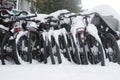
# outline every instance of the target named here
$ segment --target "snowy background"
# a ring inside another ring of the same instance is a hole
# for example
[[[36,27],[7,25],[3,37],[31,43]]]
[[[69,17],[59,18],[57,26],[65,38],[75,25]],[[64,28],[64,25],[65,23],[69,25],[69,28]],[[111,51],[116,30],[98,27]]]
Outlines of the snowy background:
[[[10,64],[8,61],[8,65],[0,65],[0,80],[120,80],[120,65],[112,63],[106,61],[106,66],[103,67],[99,65],[101,64],[95,65],[77,65],[73,63],[71,63],[67,61],[62,56],[63,62],[64,63],[60,64],[53,65],[49,62],[48,64],[39,63],[35,61],[31,64],[24,63],[23,65],[16,65]],[[119,13],[120,13],[119,4],[118,0],[84,0],[82,1],[83,5],[82,5],[84,9],[87,9],[92,10],[94,8],[95,10],[95,6],[97,6],[101,4],[107,4],[112,7]],[[110,14],[113,14],[114,16],[118,16],[118,14],[110,12]],[[109,11],[110,10],[106,11],[109,12]],[[105,9],[105,6],[104,7]]]
[[[111,6],[113,8],[119,13],[120,13],[119,5],[120,7],[119,2],[119,0],[82,0],[82,5],[84,9],[89,9],[90,10],[97,6],[102,5],[106,5],[106,4]]]

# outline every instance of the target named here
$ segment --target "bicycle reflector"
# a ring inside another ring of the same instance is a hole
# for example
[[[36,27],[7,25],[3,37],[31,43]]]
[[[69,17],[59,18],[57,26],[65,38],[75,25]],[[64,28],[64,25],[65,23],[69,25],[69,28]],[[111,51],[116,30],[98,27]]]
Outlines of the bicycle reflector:
[[[118,35],[114,35],[115,39],[118,40],[119,38],[119,36]]]
[[[78,28],[77,33],[84,33],[84,29],[79,29]]]
[[[79,29],[77,29],[77,33],[80,34],[80,39],[83,41],[86,39],[84,35],[85,30],[81,28]]]
[[[20,27],[15,27],[14,30],[14,32],[19,32],[21,30]]]

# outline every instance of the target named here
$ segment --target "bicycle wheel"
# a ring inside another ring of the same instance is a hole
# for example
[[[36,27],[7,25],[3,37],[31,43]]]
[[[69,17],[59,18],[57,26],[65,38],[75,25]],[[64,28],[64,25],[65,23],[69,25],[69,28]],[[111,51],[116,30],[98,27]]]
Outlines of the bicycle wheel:
[[[43,60],[44,64],[47,64],[48,61],[47,60],[48,57],[50,57],[52,64],[55,64],[55,60],[52,52],[52,46],[49,40],[43,40]]]
[[[39,43],[39,34],[38,36],[37,32],[29,31],[31,32],[28,32],[29,37],[28,38],[28,51],[29,57],[28,55],[29,59],[29,62],[32,63],[32,57],[33,59],[37,58],[38,55],[40,51],[39,46],[40,48]]]
[[[87,34],[87,38],[86,36],[87,40],[86,44],[88,48],[87,54],[88,52],[88,59],[91,64],[97,64],[101,62],[101,66],[104,66],[105,64],[104,55],[102,46],[99,41],[96,40],[94,36],[93,38],[93,36],[89,34],[88,36]]]
[[[77,64],[80,64],[80,60],[77,47],[75,43],[72,35],[70,35],[69,38],[67,36],[68,42],[68,48],[70,52],[71,58],[73,61],[74,62]]]
[[[40,62],[42,62],[43,61],[43,54],[41,49],[41,42],[42,41],[41,38],[39,38],[39,33],[38,32],[30,32],[31,34],[30,34],[30,43],[27,45],[32,47],[30,47],[30,50],[29,47],[28,47],[28,52],[29,52],[29,50],[32,51],[29,54],[32,54],[32,58]],[[42,37],[40,33],[40,37]],[[29,42],[29,41],[28,41]]]
[[[40,35],[36,34],[37,36],[37,41],[35,45],[36,50],[34,50],[35,52],[33,55],[33,59],[35,59],[40,62],[44,61],[43,60],[43,41],[44,43],[43,37],[41,33],[38,34]]]
[[[3,39],[3,41],[1,47],[1,60],[3,65],[5,65],[5,63],[4,59],[12,60],[13,61],[17,64],[21,64],[20,63],[17,56],[16,49],[16,44],[14,39],[10,39],[12,40],[8,39],[11,37],[11,33],[8,32]]]
[[[52,49],[52,44],[48,39],[48,50],[49,52],[48,53],[51,59],[52,64],[56,64],[55,63],[54,55]]]
[[[48,49],[46,45],[46,41],[44,39],[43,42],[43,61],[45,65],[47,62],[47,56],[48,50],[46,49]]]
[[[59,40],[60,48],[62,52],[62,54],[65,55],[63,56],[69,60],[67,61],[71,61],[70,56],[70,51],[68,49],[68,45],[65,40],[64,36],[62,35],[63,36],[59,36]]]
[[[105,46],[104,44],[106,55],[106,57],[110,60],[108,61],[114,62],[118,62],[116,63],[120,64],[120,52],[117,42],[115,38],[111,33],[107,33],[105,36],[105,41],[104,42]]]
[[[24,36],[21,36],[16,44],[17,50],[18,53],[21,59],[26,62],[29,62],[29,58],[28,49],[28,37],[26,35],[22,35]]]
[[[63,62],[62,61],[60,53],[60,49],[57,43],[56,42],[54,37],[52,36],[51,35],[51,40],[52,48],[52,52],[55,56],[56,54],[56,56],[58,60],[58,62],[59,64]]]
[[[80,57],[81,60],[81,64],[86,64],[87,66],[88,62],[88,58],[85,48],[85,41],[82,41],[79,33],[77,34],[78,46],[78,50]]]

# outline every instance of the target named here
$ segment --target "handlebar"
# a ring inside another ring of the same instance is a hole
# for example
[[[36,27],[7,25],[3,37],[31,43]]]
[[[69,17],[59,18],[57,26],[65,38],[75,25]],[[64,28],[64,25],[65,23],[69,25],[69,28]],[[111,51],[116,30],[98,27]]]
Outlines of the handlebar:
[[[73,20],[71,19],[78,16],[76,14],[72,14],[67,16],[63,15],[64,18],[70,18],[68,19]],[[70,14],[70,13],[69,12],[69,14]],[[60,17],[59,18],[60,20]],[[61,18],[61,20],[62,20],[62,19]]]
[[[55,18],[53,16],[49,16],[44,19],[46,19],[51,20],[49,19]]]
[[[4,7],[0,7],[0,10],[9,10],[10,12],[11,8],[9,7],[10,8]]]
[[[11,18],[9,17],[14,15],[12,14],[10,14],[7,10],[4,10],[0,11],[0,17],[5,18]],[[7,16],[5,15],[3,14],[7,14]]]
[[[75,14],[73,15],[68,16],[68,18],[76,17],[78,15]]]
[[[72,12],[68,12],[64,13],[62,13],[58,16],[63,16],[71,13]]]
[[[33,20],[28,19],[30,20],[24,20],[27,21],[31,21],[37,23],[42,22],[39,20],[31,19]]]
[[[19,16],[24,13],[28,15],[28,12],[24,11],[21,11],[21,12],[15,15],[15,16]]]
[[[20,17],[19,20],[21,20],[29,18],[37,17],[37,16],[36,12],[35,15],[23,17]]]
[[[64,16],[71,13],[72,12],[65,12],[67,13],[63,13],[59,14],[58,19],[61,20],[65,20],[61,17],[65,17]]]
[[[37,16],[36,14],[32,16],[21,17],[15,20],[11,21],[8,21],[12,23],[13,23],[20,20],[26,20],[28,18],[38,17]],[[35,20],[30,20],[33,21]]]
[[[94,12],[93,13],[85,14],[81,14],[79,13],[76,15],[84,17],[83,18],[83,20],[85,20],[85,23],[87,27],[89,23],[88,18],[89,18],[91,17],[89,16],[94,14],[95,15],[99,13]]]
[[[3,22],[1,23],[7,26],[5,27],[10,27],[11,26],[16,22],[22,20],[26,20],[27,18],[31,18],[36,17],[36,14],[32,16],[21,17],[17,19],[6,22],[1,21]]]
[[[44,19],[47,19],[48,22],[58,22],[58,20],[53,17],[55,16],[49,16],[46,18]]]
[[[75,15],[82,16],[86,16],[87,17],[94,14],[97,15],[95,14],[100,14],[96,12],[94,12],[87,14],[82,14],[78,13]]]
[[[8,18],[12,16],[19,16],[24,13],[27,14],[29,13],[25,11],[18,12],[20,13],[16,14],[12,14],[7,10],[1,10],[0,12],[0,16],[4,18]],[[4,13],[8,15],[8,16],[1,15]]]

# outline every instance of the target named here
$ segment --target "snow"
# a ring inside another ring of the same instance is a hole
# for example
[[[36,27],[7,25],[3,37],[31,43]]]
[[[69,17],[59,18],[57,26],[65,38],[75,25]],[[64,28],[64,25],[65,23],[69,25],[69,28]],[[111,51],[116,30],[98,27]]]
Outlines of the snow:
[[[17,34],[16,43],[18,43],[18,41],[20,38],[20,37],[25,35],[29,32],[27,31],[20,31],[18,35]]]
[[[0,28],[5,30],[8,31],[9,29],[2,25],[0,25]]]
[[[45,14],[37,14],[37,17],[34,19],[38,20],[42,20],[49,15]]]
[[[97,6],[90,11],[92,12],[96,12],[104,16],[112,16],[120,21],[120,14],[109,5],[101,5]]]
[[[61,13],[65,13],[70,12],[68,10],[64,9],[63,10],[59,10],[54,12],[48,15],[50,16],[54,16],[56,19]]]
[[[87,30],[89,33],[90,34],[93,36],[102,44],[102,43],[98,34],[97,27],[96,29],[95,25],[91,24],[89,24],[87,28]]]
[[[120,74],[120,70],[119,65],[111,63],[110,63],[104,67],[97,65],[78,65],[70,63],[66,61],[65,63],[61,64],[51,65],[53,64],[38,64],[34,63],[29,65],[30,64],[22,65],[10,65],[0,66],[0,76],[1,80],[118,80],[120,79],[119,74]]]

